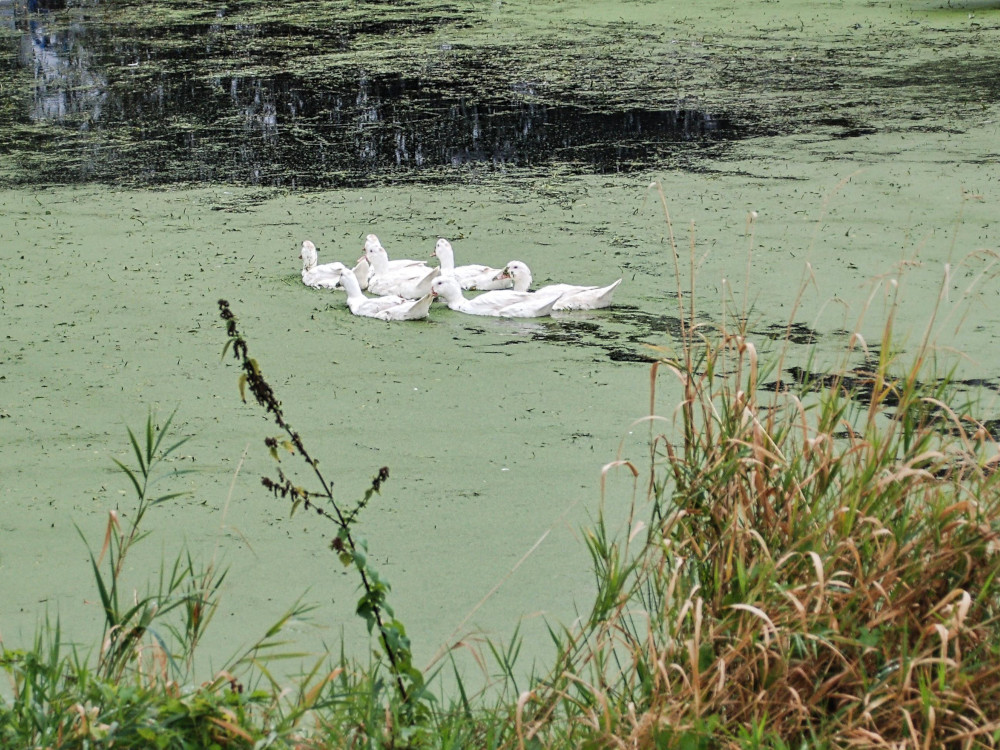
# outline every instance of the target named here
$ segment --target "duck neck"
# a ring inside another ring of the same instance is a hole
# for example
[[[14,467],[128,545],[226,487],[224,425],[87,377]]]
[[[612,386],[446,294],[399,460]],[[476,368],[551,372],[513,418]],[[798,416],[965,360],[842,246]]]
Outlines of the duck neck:
[[[344,289],[347,295],[348,299],[365,299],[353,271],[348,269],[343,271],[340,277],[340,284]]]
[[[453,252],[450,247],[439,246],[435,251],[435,254],[438,258],[442,273],[449,274],[453,272],[455,265]]]
[[[388,270],[388,256],[383,252],[373,252],[367,255],[368,261],[375,274],[385,274]]]
[[[438,294],[442,297],[449,308],[456,309],[462,307],[467,301],[459,287],[448,284],[442,284],[438,289]]]
[[[523,292],[528,291],[532,282],[532,278],[530,273],[519,273],[511,276],[510,277],[513,283],[513,291]]]

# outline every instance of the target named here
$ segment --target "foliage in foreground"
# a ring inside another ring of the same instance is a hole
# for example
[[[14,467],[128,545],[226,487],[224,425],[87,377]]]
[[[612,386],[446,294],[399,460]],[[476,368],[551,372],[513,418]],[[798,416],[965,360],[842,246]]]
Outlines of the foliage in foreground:
[[[0,748],[255,748],[282,747],[403,746],[433,735],[435,744],[450,736],[454,747],[467,746],[470,735],[487,739],[494,732],[460,715],[429,715],[430,698],[421,695],[420,723],[411,703],[419,696],[400,690],[396,664],[377,662],[361,666],[343,656],[323,658],[291,689],[272,678],[266,665],[270,659],[302,656],[279,651],[284,643],[277,639],[287,621],[307,611],[296,605],[245,651],[236,655],[209,682],[195,683],[195,651],[218,605],[218,588],[225,575],[212,564],[201,566],[184,550],[145,595],[123,595],[129,589],[124,572],[130,551],[149,534],[141,527],[148,511],[179,496],[177,492],[156,496],[150,493],[159,467],[185,440],[165,445],[173,415],[159,426],[150,415],[143,436],[128,430],[136,466],[116,462],[135,490],[136,504],[130,525],[123,526],[116,511],[110,512],[101,549],[90,557],[98,598],[105,616],[103,634],[95,657],[63,644],[59,622],[46,624],[29,650],[0,650],[0,669],[9,678],[11,699],[0,696]],[[374,620],[368,610],[358,614]]]
[[[520,737],[568,746],[585,739],[631,747],[706,747],[993,746],[1000,735],[1000,632],[998,621],[1000,513],[996,447],[977,423],[907,377],[892,380],[882,362],[871,373],[872,396],[864,409],[834,388],[810,403],[786,392],[768,407],[757,402],[752,347],[736,335],[713,346],[707,341],[697,368],[666,364],[688,394],[679,412],[685,438],[678,444],[659,438],[653,444],[662,470],[651,477],[649,529],[636,522],[629,537],[645,539],[637,551],[598,524],[587,540],[597,572],[598,597],[585,629],[565,633],[559,662],[548,678],[522,697],[517,714]],[[748,378],[742,391],[718,381],[714,368],[729,353]]]
[[[150,495],[150,473],[178,444],[164,448],[167,429],[148,421],[144,440],[129,432],[138,467],[119,465],[135,489],[139,511],[125,530],[112,514],[101,550],[90,558],[106,620],[101,648],[94,660],[62,646],[58,623],[40,634],[32,650],[3,652],[0,665],[11,680],[13,699],[0,701],[0,747],[456,747],[788,748],[811,747],[995,747],[1000,741],[1000,496],[997,443],[947,380],[923,379],[929,348],[924,346],[901,371],[892,344],[892,314],[877,349],[864,349],[864,364],[847,375],[790,382],[780,360],[773,364],[771,391],[744,327],[703,334],[683,306],[680,352],[652,365],[651,396],[666,377],[683,395],[671,418],[650,415],[649,467],[622,459],[604,468],[645,478],[646,495],[619,534],[601,516],[587,535],[598,595],[582,625],[551,630],[557,653],[550,670],[516,697],[516,646],[486,645],[509,679],[494,703],[457,685],[455,695],[436,702],[412,665],[405,630],[387,604],[388,584],[368,562],[365,543],[352,535],[352,524],[384,476],[353,510],[339,505],[298,435],[289,427],[225,304],[223,317],[247,386],[287,436],[265,441],[272,454],[283,446],[300,455],[322,490],[304,490],[282,470],[266,487],[338,526],[337,556],[360,576],[358,613],[368,624],[384,655],[364,667],[341,657],[318,665],[291,691],[271,679],[264,659],[291,613],[209,682],[194,683],[194,652],[211,618],[223,574],[183,553],[144,599],[121,598],[122,561],[144,534],[138,527],[147,510],[174,497]]]
[[[870,351],[859,334],[850,339],[864,351],[864,364],[842,375],[788,383],[777,364],[770,396],[763,387],[762,366],[744,328],[704,335],[682,305],[683,346],[652,367],[653,391],[665,372],[684,394],[671,419],[650,416],[649,423],[671,428],[652,438],[647,500],[623,538],[613,538],[602,519],[587,536],[599,594],[585,626],[560,634],[560,657],[549,675],[520,697],[516,710],[518,746],[667,747],[695,748],[994,747],[1000,742],[1000,457],[996,441],[949,378],[920,380],[933,363],[926,338],[910,365],[898,372],[890,312],[879,347]],[[631,461],[612,465],[641,473]]]

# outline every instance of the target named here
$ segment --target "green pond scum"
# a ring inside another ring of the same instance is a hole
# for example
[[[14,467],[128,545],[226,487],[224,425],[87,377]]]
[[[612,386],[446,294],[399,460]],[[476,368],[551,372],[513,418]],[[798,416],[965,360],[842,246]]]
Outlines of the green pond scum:
[[[510,171],[532,175],[558,168],[575,173],[631,172],[663,167],[697,171],[721,169],[735,142],[766,136],[806,133],[850,140],[883,131],[910,133],[960,129],[965,115],[997,100],[996,55],[985,42],[993,21],[988,14],[954,28],[956,18],[915,2],[905,13],[878,4],[856,19],[843,3],[756,3],[690,7],[676,3],[466,2],[150,3],[17,0],[5,4],[7,60],[0,72],[6,103],[0,113],[7,184],[98,182],[134,186],[214,182],[294,188],[325,188],[397,182],[435,183]]]
[[[882,316],[898,290],[897,342],[904,353],[921,341],[935,301],[945,289],[932,336],[987,420],[997,418],[998,311],[994,274],[1000,194],[1000,15],[997,3],[932,1],[728,2],[536,0],[441,2],[142,2],[0,0],[0,602],[0,635],[7,647],[30,642],[45,613],[59,614],[66,639],[89,645],[104,618],[92,594],[88,556],[75,527],[94,543],[129,490],[112,464],[131,455],[121,436],[153,412],[174,415],[172,431],[190,440],[171,459],[162,491],[190,493],[155,515],[155,542],[133,552],[132,585],[139,587],[181,543],[223,557],[230,571],[201,651],[206,671],[255,638],[301,596],[315,609],[289,626],[299,649],[315,654],[339,646],[364,654],[368,635],[353,615],[356,582],[344,575],[319,526],[302,524],[259,486],[272,465],[262,441],[269,424],[240,401],[236,377],[222,363],[216,300],[228,299],[268,378],[340,497],[360,498],[382,465],[393,479],[371,502],[361,523],[373,561],[393,582],[393,603],[420,667],[449,640],[474,629],[504,639],[520,621],[525,663],[549,654],[547,622],[569,622],[592,603],[594,583],[580,535],[603,498],[608,519],[624,523],[633,481],[612,473],[602,493],[602,467],[618,458],[648,458],[649,377],[650,363],[675,347],[681,319],[670,234],[676,238],[685,289],[692,264],[699,322],[714,327],[739,309],[760,352],[787,354],[797,380],[817,382],[841,361],[850,331],[860,330],[877,358]],[[301,285],[298,247],[314,240],[322,261],[354,262],[369,231],[377,233],[392,257],[429,258],[437,236],[450,238],[459,263],[528,262],[538,283],[606,283],[622,277],[612,309],[526,321],[472,319],[434,305],[427,321],[399,326],[351,317],[340,293]],[[678,392],[663,384],[651,406],[671,417]]]

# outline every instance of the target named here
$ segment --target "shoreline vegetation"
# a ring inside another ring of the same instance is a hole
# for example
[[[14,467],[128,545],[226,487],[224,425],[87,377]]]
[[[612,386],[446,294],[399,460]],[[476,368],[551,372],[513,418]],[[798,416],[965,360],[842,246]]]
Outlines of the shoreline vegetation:
[[[288,422],[228,303],[218,302],[227,337],[224,351],[239,362],[238,392],[263,407],[280,432],[265,439],[277,476],[263,478],[264,489],[287,500],[291,510],[337,526],[329,566],[351,569],[359,582],[356,613],[368,626],[373,654],[367,663],[344,653],[328,654],[294,685],[280,684],[268,670],[268,659],[288,657],[282,628],[307,608],[297,603],[254,644],[206,681],[194,673],[194,655],[214,612],[225,571],[182,548],[140,598],[126,595],[122,571],[130,550],[151,534],[141,522],[177,494],[156,494],[161,462],[183,443],[170,439],[171,414],[161,425],[151,413],[143,431],[128,433],[135,463],[117,465],[134,491],[137,506],[127,525],[112,511],[99,547],[84,538],[105,620],[102,638],[90,654],[63,644],[58,620],[39,629],[33,647],[0,654],[12,698],[0,698],[0,743],[3,747],[354,748],[690,748],[995,747],[1000,741],[1000,555],[1000,453],[974,398],[954,387],[953,371],[937,372],[933,334],[950,281],[946,280],[917,349],[904,355],[894,334],[897,279],[881,280],[891,302],[880,342],[850,334],[840,370],[815,379],[788,378],[781,352],[762,361],[747,334],[748,303],[731,293],[718,326],[709,327],[695,305],[693,242],[689,287],[661,190],[674,261],[679,334],[650,367],[650,413],[632,426],[650,429],[645,461],[618,456],[601,470],[633,477],[635,498],[623,529],[599,514],[584,534],[597,592],[591,609],[572,625],[548,624],[555,656],[527,680],[519,674],[517,632],[508,643],[455,641],[423,672],[411,664],[410,635],[391,607],[391,589],[355,528],[361,514],[377,512],[375,497],[390,470],[377,468],[370,488],[354,506],[342,500]],[[468,652],[493,684],[474,692],[463,681],[457,659]],[[672,413],[655,413],[657,390],[680,393]],[[986,257],[980,279],[989,279],[995,258]],[[443,675],[454,676],[454,689],[442,690]]]

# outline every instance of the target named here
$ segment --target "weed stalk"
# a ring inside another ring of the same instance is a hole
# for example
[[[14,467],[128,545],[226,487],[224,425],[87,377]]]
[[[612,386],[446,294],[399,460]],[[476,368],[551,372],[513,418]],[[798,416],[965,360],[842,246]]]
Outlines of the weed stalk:
[[[239,333],[235,316],[226,300],[219,300],[220,316],[226,326],[228,338],[222,356],[231,348],[242,369],[237,385],[245,403],[247,389],[284,433],[284,438],[266,438],[265,444],[274,459],[279,461],[278,448],[299,454],[310,468],[321,489],[316,493],[295,485],[278,467],[279,482],[264,476],[261,483],[274,494],[291,500],[293,513],[299,505],[336,524],[337,532],[333,547],[345,565],[353,564],[359,575],[362,592],[356,611],[366,622],[369,632],[376,629],[389,662],[398,694],[404,705],[412,707],[412,702],[422,691],[424,680],[422,673],[413,666],[409,641],[402,623],[395,618],[387,600],[389,585],[372,564],[365,541],[355,536],[352,529],[360,512],[389,476],[388,467],[381,468],[360,502],[353,510],[343,509],[333,496],[333,484],[324,477],[316,460],[308,452],[300,435],[289,423],[273,390],[264,377],[257,360],[249,356],[247,340]],[[317,499],[323,501],[326,507],[316,504]]]

